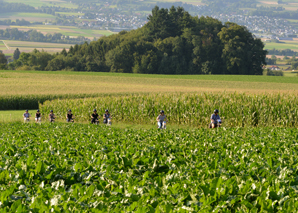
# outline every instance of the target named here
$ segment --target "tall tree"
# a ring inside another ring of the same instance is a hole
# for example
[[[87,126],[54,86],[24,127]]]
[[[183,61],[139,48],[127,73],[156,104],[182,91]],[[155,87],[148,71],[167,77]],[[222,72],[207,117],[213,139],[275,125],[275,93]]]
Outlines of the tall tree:
[[[21,53],[19,49],[17,47],[13,54],[13,59],[15,60],[19,59]]]

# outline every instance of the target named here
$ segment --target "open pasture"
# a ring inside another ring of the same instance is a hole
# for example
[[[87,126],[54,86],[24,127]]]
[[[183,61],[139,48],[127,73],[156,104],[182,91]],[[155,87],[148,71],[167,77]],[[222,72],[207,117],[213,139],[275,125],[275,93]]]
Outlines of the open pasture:
[[[258,6],[271,7],[284,7],[286,11],[296,11],[298,8],[298,1],[296,0],[285,0],[281,1],[283,2],[282,4],[278,4],[278,0],[266,0],[262,1],[258,1],[260,2],[256,5]]]
[[[298,42],[297,40],[289,41],[283,41],[282,39],[281,43],[267,42],[263,43],[265,44],[265,49],[273,49],[273,48],[281,50],[284,49],[290,49],[294,51],[298,51]]]
[[[148,0],[150,1],[145,1],[148,2],[156,3],[161,2],[181,2],[189,4],[198,5],[203,5],[202,1],[200,0]]]
[[[70,98],[99,97],[107,95],[115,95],[149,93],[185,93],[218,92],[258,94],[271,93],[298,94],[298,77],[292,77],[255,76],[203,75],[194,76],[190,75],[180,76],[131,74],[86,72],[67,72],[59,71],[53,72],[39,71],[0,71],[0,90],[1,106],[0,110],[17,109],[36,109],[38,106],[38,102],[43,102],[47,100]]]
[[[42,51],[42,50],[46,51],[50,53],[54,53],[59,52],[63,50],[63,48],[68,49],[72,45],[70,44],[66,44],[52,43],[34,42],[20,41],[8,40],[3,41],[6,43],[9,48],[3,51],[4,54],[12,54],[16,48],[20,48],[18,49],[22,52],[30,52],[34,50],[35,49]],[[1,45],[0,47],[1,49]]]
[[[35,95],[60,94],[93,94],[104,93],[108,94],[112,93],[165,92],[192,92],[211,91],[215,92],[220,91],[256,93],[289,93],[296,94],[298,91],[298,78],[290,78],[263,76],[240,76],[218,75],[214,76],[210,75],[199,75],[195,76],[189,75],[182,76],[176,75],[172,76],[162,75],[127,74],[113,73],[64,72],[63,71],[51,72],[25,71],[0,71],[0,77],[1,81],[0,88],[0,95],[26,95],[30,94]]]
[[[44,34],[50,33],[51,34],[56,33],[60,33],[64,35],[73,37],[82,36],[92,38],[96,37],[97,38],[114,34],[114,33],[108,30],[99,30],[85,29],[81,29],[73,26],[69,26],[49,25],[39,25],[23,26],[19,26],[11,25],[9,28],[16,28],[20,30],[26,31],[31,30],[31,29],[36,30]],[[0,29],[5,29],[9,26],[1,26],[0,24]]]
[[[55,20],[55,16],[49,14],[41,13],[1,13],[0,16],[0,20],[11,19],[13,21],[15,21],[17,19],[25,19],[26,21],[35,22],[44,22],[46,20],[50,21]]]
[[[7,48],[3,42],[4,41],[0,41],[0,49],[3,53],[4,50],[7,50]]]
[[[4,154],[0,158],[0,165],[1,209],[7,212],[166,212],[233,212],[237,210],[243,212],[296,212],[298,204],[297,199],[297,157],[298,133],[297,129],[275,128],[233,128],[213,130],[199,129],[195,130],[179,129],[160,131],[156,129],[121,129],[104,126],[77,124],[32,124],[14,123],[10,124],[0,124],[0,152]]]
[[[77,8],[77,5],[73,4],[69,1],[57,0],[25,0],[27,1],[21,0],[3,0],[10,3],[22,3],[27,4],[34,7],[48,6],[52,6],[70,8]]]

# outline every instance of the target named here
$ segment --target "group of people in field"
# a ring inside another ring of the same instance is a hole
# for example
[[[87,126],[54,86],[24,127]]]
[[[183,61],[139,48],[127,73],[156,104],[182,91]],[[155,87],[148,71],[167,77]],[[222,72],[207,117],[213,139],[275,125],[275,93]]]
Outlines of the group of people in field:
[[[216,109],[210,118],[211,122],[209,125],[209,128],[215,128],[220,127],[221,123],[221,120],[219,114],[219,110]],[[159,129],[166,129],[167,118],[164,112],[164,110],[161,110],[160,113],[156,119],[158,126]],[[103,123],[106,124],[110,125],[112,124],[111,120],[112,118],[110,114],[108,109],[106,109],[104,114],[103,117]],[[92,114],[91,115],[91,123],[94,124],[99,124],[99,121],[100,117],[98,114],[96,109],[94,109]],[[66,121],[69,122],[74,122],[75,116],[73,115],[71,110],[69,109],[66,115]],[[31,116],[28,111],[27,109],[23,115],[24,121],[24,122],[28,122],[29,121]],[[37,110],[36,114],[35,115],[35,121],[36,123],[41,122],[41,115],[40,110]],[[52,109],[48,117],[50,122],[54,122],[56,118],[55,114],[54,113]]]
[[[97,113],[97,111],[98,110],[94,109],[92,114],[91,115],[91,123],[98,124],[99,124],[99,121],[100,117]],[[103,123],[112,125],[111,124],[111,116],[109,112],[106,108],[105,113],[103,116]],[[75,116],[73,115],[71,110],[69,109],[66,115],[66,121],[69,122],[74,122]],[[40,124],[42,116],[41,115],[40,110],[36,110],[38,111],[35,114],[35,122]],[[23,115],[24,121],[25,122],[29,122],[30,120],[31,115],[27,109]],[[53,111],[54,110],[51,110],[49,115],[48,116],[50,122],[55,122],[56,117]]]

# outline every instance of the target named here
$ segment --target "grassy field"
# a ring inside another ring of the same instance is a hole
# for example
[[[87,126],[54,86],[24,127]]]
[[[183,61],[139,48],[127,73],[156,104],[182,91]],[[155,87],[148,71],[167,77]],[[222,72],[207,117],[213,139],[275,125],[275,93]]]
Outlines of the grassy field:
[[[283,2],[282,4],[278,4],[278,0],[266,0],[262,1],[259,1],[259,5],[258,3],[257,6],[272,7],[275,7],[280,6],[284,7],[286,11],[296,11],[298,8],[298,1],[296,0],[285,0],[281,1]]]
[[[11,122],[22,121],[22,117],[23,117],[24,110],[16,110],[12,111],[0,111],[0,122]]]
[[[82,29],[72,26],[67,26],[47,25],[41,25],[21,26],[17,26],[11,25],[10,28],[16,28],[20,30],[26,31],[31,30],[31,29],[36,30],[44,34],[51,33],[51,34],[56,33],[60,33],[67,36],[74,36],[72,37],[82,36],[90,38],[94,38],[94,37],[98,38],[102,36],[106,36],[114,34],[114,33],[108,30],[98,30],[86,29]],[[0,29],[5,29],[9,27],[0,25]]]
[[[290,49],[294,51],[298,51],[298,41],[296,40],[292,41],[281,41],[282,43],[265,42],[264,45],[265,43],[265,49],[273,49],[273,48],[281,50],[284,49]]]
[[[56,0],[26,0],[25,2],[22,0],[5,0],[6,2],[13,3],[24,3],[34,7],[49,6],[53,6],[69,8],[77,8],[77,6],[73,4],[68,1]]]
[[[0,96],[7,95],[28,95],[32,94],[36,95],[57,94],[97,94],[102,93],[109,94],[113,93],[166,92],[179,92],[224,91],[237,92],[260,93],[270,92],[271,93],[283,92],[288,93],[298,93],[298,78],[271,77],[263,76],[225,76],[221,75],[217,76],[208,75],[194,76],[176,76],[154,75],[130,74],[104,73],[68,72],[49,72],[27,71],[0,71],[0,78],[1,82],[0,87]]]
[[[5,49],[6,51],[7,49],[7,48],[3,42],[4,41],[0,41],[0,49],[3,53]]]
[[[4,41],[9,47],[9,49],[5,48],[5,45],[3,48],[3,53],[7,55],[12,54],[16,48],[20,48],[18,49],[22,52],[30,52],[35,49],[40,50],[44,50],[50,53],[54,53],[59,52],[63,50],[63,48],[67,49],[71,46],[73,45],[69,44],[65,44],[53,43],[33,42],[21,41],[8,40],[4,40]],[[2,47],[1,45],[0,48]]]
[[[26,21],[35,22],[44,22],[45,20],[52,21],[50,20],[55,20],[55,16],[49,14],[41,13],[1,13],[0,16],[0,20],[8,19],[12,19],[10,20],[15,21],[17,19],[25,19]]]

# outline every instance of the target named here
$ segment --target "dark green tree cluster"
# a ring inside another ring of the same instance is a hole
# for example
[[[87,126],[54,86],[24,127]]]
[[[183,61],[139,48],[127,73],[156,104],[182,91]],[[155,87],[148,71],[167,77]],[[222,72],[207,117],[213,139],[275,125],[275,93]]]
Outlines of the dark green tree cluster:
[[[37,24],[40,22],[36,22],[32,23],[23,19],[19,20],[20,19],[16,19],[16,21],[12,21],[11,19],[7,19],[3,20],[0,20],[0,25],[11,25],[24,26],[28,26],[32,24]]]
[[[0,52],[0,70],[5,70],[7,67],[7,60],[5,56],[2,52],[1,50]]]
[[[34,7],[27,5],[23,3],[9,3],[2,0],[0,0],[0,11],[1,13],[16,12],[34,12],[36,11]]]
[[[298,52],[292,51],[294,50],[289,49],[279,50],[274,48],[270,50],[268,50],[268,55],[275,55],[290,56],[298,56]]]
[[[148,17],[148,23],[142,28],[128,32],[123,31],[118,34],[102,38],[97,41],[71,47],[68,51],[64,50],[60,53],[48,58],[49,60],[46,66],[40,66],[40,70],[66,70],[111,72],[161,74],[227,74],[262,75],[262,65],[265,64],[266,52],[263,44],[260,39],[255,38],[245,27],[232,23],[223,24],[218,20],[208,17],[193,17],[181,7],[168,9],[162,9],[155,7],[152,11],[152,15]],[[18,60],[20,66],[25,64],[27,59],[31,62],[27,65],[37,68],[34,63],[36,62],[29,57],[37,53],[32,53],[22,59],[23,52]]]
[[[8,28],[5,30],[0,29],[0,39],[18,40],[25,41],[44,42],[57,43],[82,44],[86,41],[90,41],[91,40],[82,36],[79,36],[75,38],[72,38],[68,36],[64,36],[64,35],[60,33],[56,33],[52,34],[49,33],[45,35],[40,32],[36,30],[23,31],[19,30],[16,28]]]

